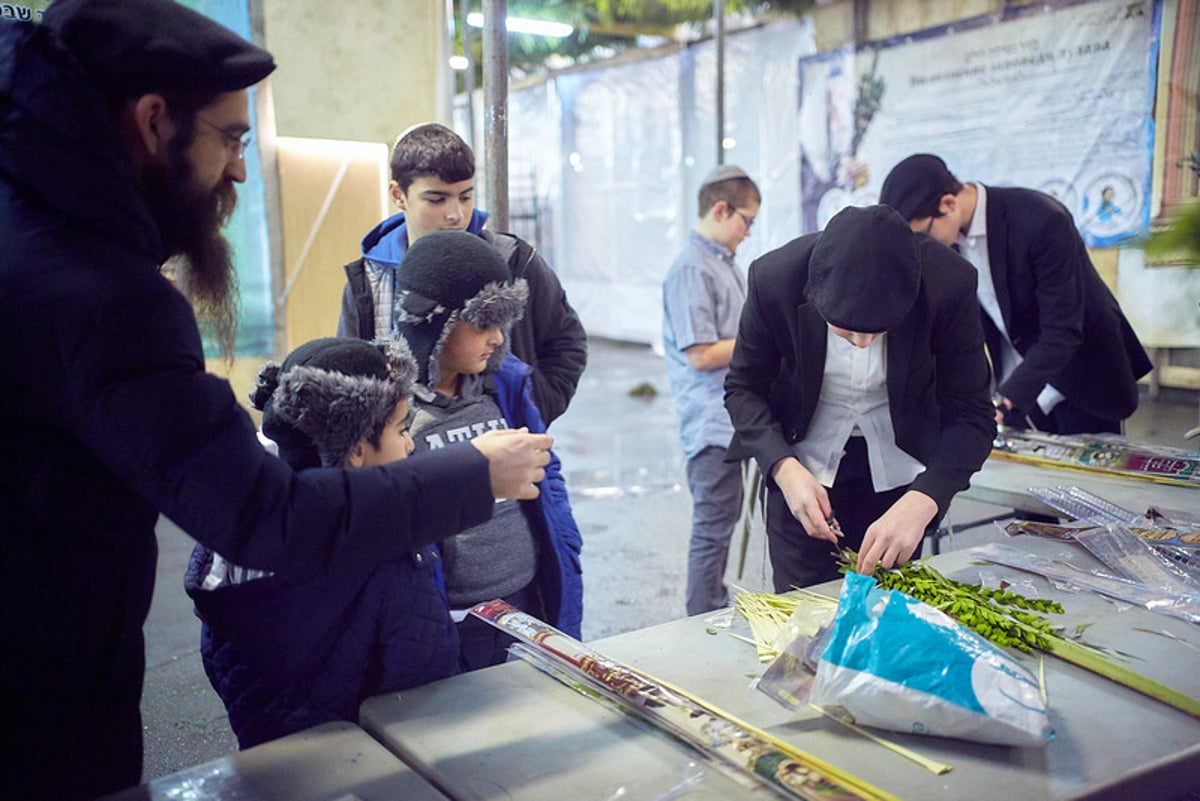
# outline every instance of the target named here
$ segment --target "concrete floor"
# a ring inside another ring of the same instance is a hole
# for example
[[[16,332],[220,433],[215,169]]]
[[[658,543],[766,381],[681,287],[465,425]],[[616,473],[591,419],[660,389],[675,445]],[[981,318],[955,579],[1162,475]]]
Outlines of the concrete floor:
[[[648,347],[594,339],[590,344],[589,364],[570,410],[552,427],[585,544],[583,559],[585,585],[584,640],[597,639],[684,616],[684,583],[691,500],[684,484],[684,465],[662,359]],[[157,586],[146,630],[147,669],[143,705],[146,781],[236,751],[223,706],[205,677],[198,653],[199,624],[182,589],[182,575],[193,543],[179,531],[161,528]],[[1146,399],[1127,425],[1126,434],[1135,439],[1189,449],[1200,448],[1200,442],[1183,440],[1183,433],[1198,422],[1196,393],[1167,391],[1157,400]],[[741,532],[736,533],[726,580],[751,590],[770,590],[770,578],[761,526],[752,527],[740,578],[737,569]],[[948,520],[957,525],[997,513],[998,508],[959,499],[951,508]],[[998,536],[992,525],[958,532],[942,544],[944,549],[968,547]],[[629,393],[636,387],[652,387],[655,393]]]

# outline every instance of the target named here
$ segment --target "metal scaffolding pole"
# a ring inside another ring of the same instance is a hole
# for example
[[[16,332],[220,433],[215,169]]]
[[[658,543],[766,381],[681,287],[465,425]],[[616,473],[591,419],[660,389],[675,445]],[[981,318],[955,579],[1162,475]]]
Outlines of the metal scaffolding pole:
[[[467,67],[464,73],[464,93],[466,97],[467,143],[474,150],[476,145],[473,103],[475,84],[475,60],[473,56],[473,47],[470,27],[467,22],[467,17],[469,10],[469,0],[459,0],[459,24],[461,25],[463,54],[466,59]]]
[[[483,32],[483,88],[484,92],[483,127],[486,171],[485,178],[485,190],[492,230],[507,231],[509,226],[508,188],[507,107],[508,54],[507,45],[507,0],[483,0],[484,27]]]
[[[717,149],[716,164],[724,164],[724,149],[725,131],[724,116],[725,112],[724,103],[724,53],[725,37],[724,33],[725,5],[724,0],[714,0],[714,40],[716,52],[716,92],[715,103],[716,145]]]

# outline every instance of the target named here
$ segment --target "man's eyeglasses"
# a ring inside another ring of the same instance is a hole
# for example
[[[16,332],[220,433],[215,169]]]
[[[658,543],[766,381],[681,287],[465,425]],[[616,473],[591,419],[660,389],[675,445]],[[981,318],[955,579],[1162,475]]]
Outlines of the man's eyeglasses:
[[[252,141],[252,137],[248,132],[240,137],[212,123],[197,115],[195,119],[219,134],[225,139],[226,146],[233,155],[239,159],[244,159],[246,150],[248,149]]]
[[[733,211],[741,217],[748,232],[753,226],[756,219],[752,217],[749,217],[741,211],[733,207]]]

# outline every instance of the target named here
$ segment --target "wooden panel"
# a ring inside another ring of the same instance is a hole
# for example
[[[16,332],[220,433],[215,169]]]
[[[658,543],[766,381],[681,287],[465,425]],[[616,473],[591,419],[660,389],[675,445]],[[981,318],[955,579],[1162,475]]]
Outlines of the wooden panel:
[[[1169,212],[1183,202],[1196,196],[1198,176],[1188,166],[1186,159],[1200,148],[1200,116],[1197,112],[1196,88],[1200,83],[1200,3],[1195,0],[1180,0],[1176,17],[1173,49],[1170,68],[1168,72],[1166,119],[1161,122],[1166,131],[1166,150],[1163,168],[1163,212]]]
[[[278,138],[278,152],[286,282],[279,290],[285,300],[287,352],[310,339],[335,335],[345,277],[342,266],[360,255],[360,242],[365,233],[387,215],[387,176],[388,148],[383,144],[288,138]]]
[[[209,373],[228,380],[232,387],[236,399],[250,414],[256,426],[261,425],[261,413],[250,406],[249,395],[255,384],[258,373],[262,365],[271,357],[266,355],[236,358],[232,364],[219,357],[206,359],[206,368]]]
[[[1117,289],[1118,253],[1117,248],[1106,248],[1104,249],[1088,249],[1089,255],[1099,274],[1112,292],[1116,295]]]
[[[451,4],[434,0],[357,0],[348,3],[325,0],[262,0],[266,48],[274,54],[278,68],[270,79],[276,99],[277,126],[280,135],[391,143],[399,131],[423,121],[449,122],[452,73],[447,64],[449,45],[447,10]]]

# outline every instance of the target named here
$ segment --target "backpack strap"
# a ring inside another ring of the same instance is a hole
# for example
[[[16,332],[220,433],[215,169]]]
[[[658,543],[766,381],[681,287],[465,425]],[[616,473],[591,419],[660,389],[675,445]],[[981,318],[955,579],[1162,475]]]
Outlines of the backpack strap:
[[[361,257],[343,266],[344,268],[358,314],[359,329],[357,337],[370,341],[375,338],[374,323],[374,305],[366,274],[365,259]]]
[[[508,266],[514,279],[523,277],[536,251],[535,247],[515,234],[504,232],[493,232],[493,235],[506,237],[514,241],[515,246],[508,258]]]

